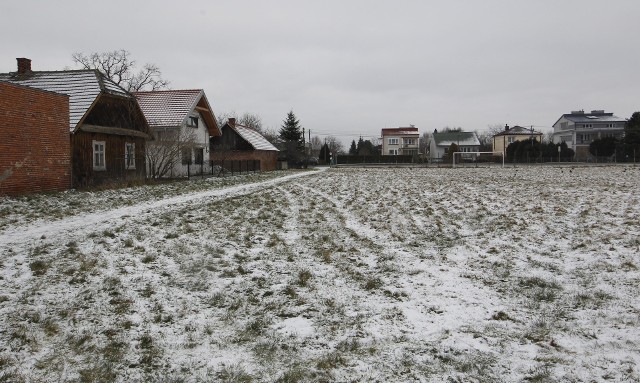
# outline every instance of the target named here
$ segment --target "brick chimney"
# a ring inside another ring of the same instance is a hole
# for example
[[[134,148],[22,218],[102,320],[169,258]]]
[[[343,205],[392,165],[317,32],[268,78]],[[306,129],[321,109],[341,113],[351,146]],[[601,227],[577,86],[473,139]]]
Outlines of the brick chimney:
[[[510,129],[509,125],[507,124],[505,124],[505,131],[509,131]]]
[[[228,119],[228,123],[231,127],[235,127],[236,123],[236,119],[234,118],[230,118]]]
[[[31,60],[27,58],[16,58],[17,62],[17,68],[18,74],[24,74],[30,72],[31,72]]]

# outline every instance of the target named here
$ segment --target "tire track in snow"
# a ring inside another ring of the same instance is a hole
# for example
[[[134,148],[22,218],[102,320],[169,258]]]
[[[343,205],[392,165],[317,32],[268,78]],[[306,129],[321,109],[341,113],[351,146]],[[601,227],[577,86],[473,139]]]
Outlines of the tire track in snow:
[[[294,245],[300,240],[301,236],[298,223],[299,219],[300,201],[299,203],[298,197],[294,197],[292,193],[288,191],[281,187],[275,189],[285,196],[287,202],[287,206],[290,213],[286,220],[284,224],[284,229],[286,230],[287,234],[285,238],[285,243],[290,246]]]
[[[487,317],[495,306],[500,306],[501,300],[493,290],[472,283],[460,275],[457,268],[439,263],[425,264],[413,251],[405,249],[403,244],[392,238],[391,234],[381,232],[369,226],[356,216],[339,200],[325,193],[295,182],[294,186],[315,194],[333,203],[337,212],[345,218],[345,227],[355,232],[376,244],[383,243],[382,252],[375,257],[386,254],[393,255],[401,269],[392,279],[404,290],[413,292],[414,298],[407,301],[397,302],[389,299],[386,303],[378,302],[379,307],[392,307],[396,305],[404,310],[406,316],[403,322],[415,335],[414,340],[427,340],[441,335],[444,330],[453,330],[466,325],[470,326]],[[408,275],[407,270],[418,269],[426,273],[427,279],[423,273],[416,276]],[[449,315],[442,315],[445,311],[450,312],[457,318],[462,318],[451,324]],[[375,329],[378,323],[369,324]]]
[[[293,174],[257,183],[238,185],[226,188],[194,193],[172,197],[148,203],[144,203],[95,213],[83,214],[58,220],[20,226],[6,231],[0,235],[0,249],[8,246],[32,241],[43,236],[49,237],[71,232],[75,234],[86,232],[99,231],[116,220],[126,218],[130,216],[135,217],[147,213],[153,214],[155,210],[164,208],[175,209],[207,199],[223,199],[250,194],[297,178],[319,174],[329,168],[319,168],[319,170]]]

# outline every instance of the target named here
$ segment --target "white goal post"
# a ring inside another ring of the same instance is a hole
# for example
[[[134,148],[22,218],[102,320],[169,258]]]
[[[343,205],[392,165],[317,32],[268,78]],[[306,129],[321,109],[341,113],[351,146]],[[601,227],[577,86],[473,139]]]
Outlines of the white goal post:
[[[452,167],[455,168],[456,163],[455,158],[456,160],[456,155],[459,154],[461,155],[460,157],[462,158],[462,155],[467,155],[471,155],[475,154],[479,156],[481,154],[490,154],[494,156],[497,155],[502,156],[502,167],[504,167],[505,161],[505,156],[504,152],[463,152],[457,151],[459,152],[453,152],[452,155]]]

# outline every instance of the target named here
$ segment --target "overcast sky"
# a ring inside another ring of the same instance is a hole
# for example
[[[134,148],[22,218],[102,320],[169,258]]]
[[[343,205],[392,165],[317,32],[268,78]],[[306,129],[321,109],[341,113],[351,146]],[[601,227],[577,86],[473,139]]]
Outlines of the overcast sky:
[[[250,112],[260,115],[266,128],[278,129],[289,110],[293,110],[303,126],[321,137],[331,133],[346,142],[359,137],[379,137],[381,128],[414,125],[422,132],[449,126],[470,130],[486,130],[488,125],[503,124],[548,127],[570,110],[606,109],[625,119],[640,108],[640,0],[546,0],[352,1],[348,0],[296,1],[184,1],[47,1],[25,0],[3,2],[0,13],[0,72],[16,71],[16,57],[31,58],[33,70],[57,70],[73,66],[72,52],[98,52],[127,49],[139,63],[156,63],[172,88],[203,88],[215,112]]]

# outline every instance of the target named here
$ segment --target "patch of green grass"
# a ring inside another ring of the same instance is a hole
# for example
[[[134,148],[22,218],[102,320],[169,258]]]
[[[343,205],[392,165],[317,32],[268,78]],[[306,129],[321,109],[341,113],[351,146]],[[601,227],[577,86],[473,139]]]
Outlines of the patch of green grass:
[[[41,276],[47,273],[48,269],[50,268],[50,264],[47,262],[43,260],[37,260],[30,263],[29,267],[31,271],[34,276]]]

